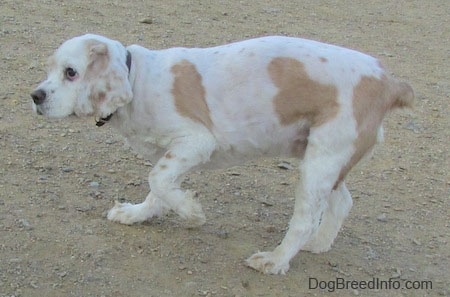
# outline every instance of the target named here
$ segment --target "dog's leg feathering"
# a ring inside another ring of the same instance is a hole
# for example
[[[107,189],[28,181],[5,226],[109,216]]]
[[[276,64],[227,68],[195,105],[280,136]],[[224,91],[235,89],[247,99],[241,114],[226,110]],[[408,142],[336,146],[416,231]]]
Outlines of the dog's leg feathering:
[[[343,181],[336,190],[333,190],[328,199],[328,205],[322,216],[320,225],[316,233],[312,237],[301,249],[305,251],[309,251],[315,253],[327,252],[331,247],[345,219],[348,215],[352,206],[352,200],[351,195]]]

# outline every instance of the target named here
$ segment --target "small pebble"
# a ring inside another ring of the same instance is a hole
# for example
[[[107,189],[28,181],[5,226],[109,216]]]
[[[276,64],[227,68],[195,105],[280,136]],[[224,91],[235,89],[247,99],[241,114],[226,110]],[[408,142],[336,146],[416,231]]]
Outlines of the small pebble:
[[[413,243],[419,246],[421,245],[421,242],[419,240],[415,239],[411,240],[413,241]]]
[[[278,168],[286,170],[292,170],[294,167],[289,163],[285,161],[282,162],[277,165]]]
[[[25,219],[20,219],[19,222],[20,226],[27,230],[32,230],[33,228],[29,222]]]
[[[337,267],[338,265],[338,263],[336,262],[329,262],[328,264],[332,267]]]
[[[113,139],[109,139],[104,142],[109,145],[116,143],[117,141]]]
[[[269,225],[271,226],[266,226],[265,228],[266,232],[271,233],[275,233],[277,230],[275,226]]]
[[[270,207],[274,205],[273,203],[266,201],[261,201],[261,203],[263,206]]]
[[[92,187],[99,187],[99,183],[95,181],[93,181],[89,183],[89,186]]]
[[[67,276],[67,272],[65,271],[57,273],[56,272],[57,276],[59,276],[61,278],[65,278],[63,277]]]
[[[235,171],[227,173],[232,176],[239,176],[242,174],[238,172],[233,172]]]
[[[151,18],[143,18],[145,19],[141,19],[140,22],[140,23],[149,24],[153,24],[153,19]]]
[[[225,239],[229,238],[229,234],[228,231],[224,230],[220,230],[216,232],[216,234],[219,238],[224,239]]]
[[[386,214],[382,213],[384,214],[379,215],[377,218],[377,220],[382,222],[386,222],[387,220]]]

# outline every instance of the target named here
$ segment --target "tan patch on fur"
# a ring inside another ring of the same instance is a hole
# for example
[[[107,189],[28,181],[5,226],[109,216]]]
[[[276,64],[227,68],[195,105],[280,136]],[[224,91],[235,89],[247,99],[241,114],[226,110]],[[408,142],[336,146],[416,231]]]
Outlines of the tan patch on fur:
[[[89,60],[84,79],[90,83],[90,98],[95,114],[104,117],[110,114],[120,107],[131,101],[133,95],[130,84],[127,78],[128,72],[123,70],[115,64],[116,62],[111,57],[106,44],[95,40],[86,40],[86,52]]]
[[[354,165],[362,159],[366,153],[370,151],[377,142],[377,138],[378,130],[387,111],[390,107],[388,88],[386,76],[381,79],[368,76],[363,76],[360,81],[355,87],[353,91],[353,100],[352,98],[353,113],[357,127],[357,137],[353,144],[355,150],[349,162],[342,169],[333,189],[336,189]]]
[[[95,40],[87,40],[86,43],[86,50],[89,60],[86,72],[86,79],[90,80],[97,78],[98,75],[104,72],[107,68],[110,61],[110,58],[108,54],[107,47],[104,43],[99,42]]]
[[[100,105],[107,100],[107,94],[111,89],[109,82],[105,78],[105,72],[107,68],[109,61],[109,57],[107,54],[105,45],[94,40],[88,40],[86,43],[86,51],[88,54],[89,60],[84,79],[90,82],[96,82],[99,80],[106,80],[106,88],[101,84],[101,88],[98,83],[91,84],[90,89],[90,98],[92,101],[94,109],[98,110]],[[102,48],[101,52],[98,48]]]
[[[332,85],[322,84],[311,79],[305,69],[304,64],[294,58],[281,57],[273,59],[268,66],[269,73],[272,80],[279,90],[274,99],[275,110],[282,125],[288,125],[296,122],[302,119],[306,119],[311,122],[311,126],[318,126],[332,119],[338,113],[339,107],[337,100],[337,88]]]
[[[323,57],[321,57],[319,58],[322,63],[324,63],[328,62],[328,59]]]
[[[181,115],[189,118],[197,122],[201,123],[209,129],[211,129],[213,125],[212,121],[211,121],[209,108],[206,102],[205,94],[205,90],[202,84],[202,78],[200,74],[197,70],[194,64],[186,60],[184,60],[173,66],[171,70],[174,76],[174,81],[172,91],[175,101],[175,105],[177,110]]]
[[[167,165],[166,165],[163,164],[159,166],[161,170],[167,169]]]

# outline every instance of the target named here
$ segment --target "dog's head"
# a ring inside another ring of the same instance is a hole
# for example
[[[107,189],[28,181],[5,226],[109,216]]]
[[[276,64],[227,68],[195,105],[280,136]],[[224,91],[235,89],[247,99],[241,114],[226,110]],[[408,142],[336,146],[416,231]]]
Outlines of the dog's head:
[[[99,118],[105,118],[112,114],[120,107],[132,101],[132,92],[128,77],[129,70],[127,66],[127,52],[124,46],[118,42],[97,35],[87,34],[69,40],[63,43],[49,59],[47,78],[31,94],[33,101],[33,110],[40,114],[51,117],[63,117],[73,114],[80,116],[93,115]]]

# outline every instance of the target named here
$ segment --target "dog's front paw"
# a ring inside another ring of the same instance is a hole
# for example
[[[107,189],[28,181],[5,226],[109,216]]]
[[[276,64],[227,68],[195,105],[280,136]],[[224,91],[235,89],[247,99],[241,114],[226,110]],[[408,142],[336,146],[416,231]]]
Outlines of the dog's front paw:
[[[246,260],[246,265],[252,268],[265,274],[285,274],[289,269],[289,263],[283,263],[275,256],[273,252],[259,252],[256,253]]]
[[[141,208],[143,207],[138,204],[136,205],[129,203],[121,203],[116,201],[114,207],[108,212],[107,216],[108,220],[116,222],[121,222],[119,223],[130,225],[135,223],[139,223],[144,221],[149,218],[145,214],[144,216]]]

